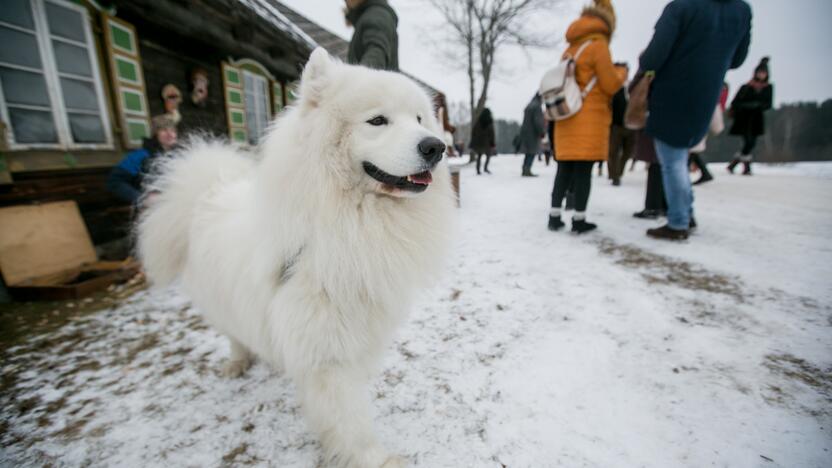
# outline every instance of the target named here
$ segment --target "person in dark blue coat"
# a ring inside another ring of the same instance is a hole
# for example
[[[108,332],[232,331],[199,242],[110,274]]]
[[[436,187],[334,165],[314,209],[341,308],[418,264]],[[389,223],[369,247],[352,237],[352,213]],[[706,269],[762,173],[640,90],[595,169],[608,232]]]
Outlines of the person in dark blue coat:
[[[111,172],[107,181],[107,189],[118,198],[125,202],[135,206],[141,197],[143,180],[150,171],[153,163],[158,157],[175,147],[178,136],[175,121],[166,115],[160,115],[152,118],[152,137],[145,139],[142,148],[131,151],[124,158]]]
[[[750,43],[752,10],[744,0],[673,0],[665,8],[655,27],[654,37],[640,59],[640,71],[655,73],[648,101],[649,115],[645,132],[654,138],[658,158],[662,168],[662,176],[668,207],[668,223],[660,228],[648,230],[647,234],[652,237],[667,239],[687,239],[693,208],[693,195],[687,167],[689,149],[698,143],[706,134],[727,70],[739,67],[745,61]]]

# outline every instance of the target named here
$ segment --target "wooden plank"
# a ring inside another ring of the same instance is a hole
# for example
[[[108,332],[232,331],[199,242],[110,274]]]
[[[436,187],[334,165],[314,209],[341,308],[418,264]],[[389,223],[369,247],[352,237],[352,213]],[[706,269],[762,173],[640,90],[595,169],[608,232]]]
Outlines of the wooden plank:
[[[40,205],[7,207],[0,209],[0,270],[6,285],[13,286],[39,277],[57,274],[78,268],[84,264],[97,261],[97,257],[88,232],[77,205],[74,200]]]
[[[83,298],[106,288],[111,284],[125,282],[137,274],[139,270],[139,263],[129,259],[122,262],[98,262],[86,266],[73,272],[76,276],[83,275],[81,281],[65,284],[55,284],[43,283],[38,279],[37,284],[8,287],[9,294],[16,300],[21,301],[46,300],[66,300]]]

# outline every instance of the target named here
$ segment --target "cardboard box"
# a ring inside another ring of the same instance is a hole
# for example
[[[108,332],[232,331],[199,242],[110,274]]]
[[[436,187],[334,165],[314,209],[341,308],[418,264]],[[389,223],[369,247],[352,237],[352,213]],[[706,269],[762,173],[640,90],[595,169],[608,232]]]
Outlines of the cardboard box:
[[[53,300],[76,299],[87,296],[116,282],[125,281],[140,271],[138,263],[129,258],[121,262],[103,262],[98,260],[92,242],[77,205],[73,200],[39,205],[14,206],[0,209],[0,270],[9,293],[15,300]]]

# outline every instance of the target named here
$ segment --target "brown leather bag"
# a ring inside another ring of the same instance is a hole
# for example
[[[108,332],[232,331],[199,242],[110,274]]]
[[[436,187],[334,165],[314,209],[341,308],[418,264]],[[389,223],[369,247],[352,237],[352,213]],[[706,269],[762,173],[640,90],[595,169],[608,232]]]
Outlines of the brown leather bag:
[[[625,112],[624,121],[625,127],[632,130],[643,130],[646,126],[648,115],[648,97],[651,84],[654,76],[654,72],[647,72],[639,78],[630,91],[630,98]]]

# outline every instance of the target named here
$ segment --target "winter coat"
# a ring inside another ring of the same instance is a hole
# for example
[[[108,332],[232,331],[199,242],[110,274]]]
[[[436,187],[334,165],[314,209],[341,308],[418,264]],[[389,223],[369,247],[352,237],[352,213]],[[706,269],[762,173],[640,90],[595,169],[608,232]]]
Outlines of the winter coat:
[[[106,183],[107,190],[126,203],[135,204],[141,196],[144,178],[151,172],[152,164],[159,154],[165,152],[155,139],[145,139],[143,147],[129,152],[119,164],[111,171]]]
[[[749,47],[752,12],[750,7],[744,0],[673,0],[666,7],[656,25],[652,40],[640,59],[640,70],[655,72],[648,101],[649,113],[646,130],[650,135],[674,147],[688,148],[699,142],[706,133],[713,110],[713,104],[717,102],[726,72],[740,66],[745,60]]]
[[[635,155],[635,159],[641,161],[653,164],[658,163],[658,159],[655,148],[653,138],[643,130],[639,130],[636,134]]]
[[[540,96],[535,96],[528,104],[525,108],[523,122],[520,131],[520,142],[518,152],[522,154],[537,154],[541,152],[541,141],[546,131],[544,125],[544,118],[542,110],[542,105]]]
[[[479,154],[491,154],[496,144],[494,125],[493,121],[488,122],[479,122],[473,127],[471,135],[471,141],[469,147],[475,152]]]
[[[347,63],[357,64],[377,69],[399,71],[398,56],[397,16],[386,0],[365,0],[362,4],[347,13],[347,19],[355,28],[348,50]]]
[[[758,91],[751,85],[747,84],[741,87],[731,104],[731,110],[733,114],[734,121],[730,131],[731,135],[746,135],[759,136],[764,134],[764,111],[772,108],[773,92],[773,85],[769,84]]]
[[[612,103],[613,118],[612,123],[616,126],[624,127],[624,118],[628,102],[628,94],[626,89],[623,87],[613,96]]]
[[[583,90],[593,77],[597,77],[597,83],[584,99],[582,109],[571,118],[555,122],[555,152],[558,161],[605,161],[608,156],[610,126],[612,121],[611,98],[622,86],[625,77],[614,68],[609,49],[611,30],[607,22],[595,16],[584,14],[567,29],[566,38],[570,45],[563,55],[575,55],[584,42],[592,40],[577,60],[576,75],[577,82]]]

